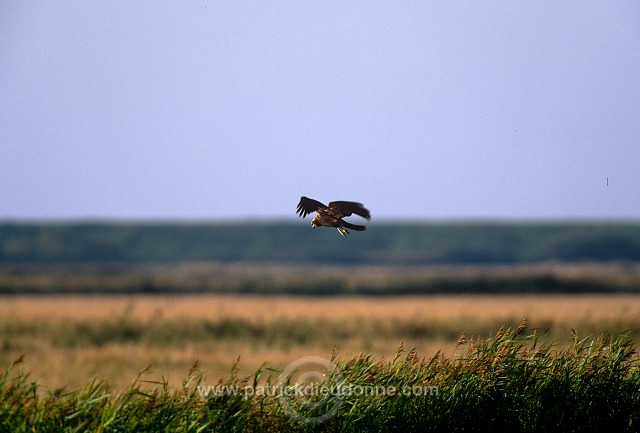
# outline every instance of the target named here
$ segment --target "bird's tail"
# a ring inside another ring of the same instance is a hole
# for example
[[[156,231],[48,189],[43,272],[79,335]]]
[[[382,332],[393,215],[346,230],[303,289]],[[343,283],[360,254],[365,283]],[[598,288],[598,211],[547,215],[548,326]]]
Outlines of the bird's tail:
[[[345,221],[344,223],[344,227],[350,229],[357,231],[362,231],[366,230],[366,227],[362,225],[358,225],[350,223],[349,223]]]

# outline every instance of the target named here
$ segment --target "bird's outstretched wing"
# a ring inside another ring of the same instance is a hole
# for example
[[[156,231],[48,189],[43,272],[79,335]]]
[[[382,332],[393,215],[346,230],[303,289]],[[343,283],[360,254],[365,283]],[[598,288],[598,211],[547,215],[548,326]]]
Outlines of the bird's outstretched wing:
[[[330,202],[328,207],[338,214],[340,218],[349,216],[355,214],[360,216],[368,220],[371,218],[369,210],[365,208],[361,203],[348,201],[333,201],[335,202]]]
[[[307,215],[316,211],[321,208],[326,208],[327,206],[320,202],[309,198],[305,196],[302,196],[298,205],[297,206],[297,213],[299,216],[304,218]]]

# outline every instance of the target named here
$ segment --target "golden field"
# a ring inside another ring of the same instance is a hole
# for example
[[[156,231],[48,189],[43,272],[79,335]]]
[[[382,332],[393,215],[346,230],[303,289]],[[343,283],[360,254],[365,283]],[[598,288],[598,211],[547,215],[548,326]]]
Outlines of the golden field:
[[[640,295],[519,295],[376,297],[272,297],[204,295],[158,296],[9,296],[0,298],[0,362],[4,367],[24,355],[21,367],[44,387],[78,388],[93,378],[106,379],[114,391],[127,386],[149,365],[141,380],[155,381],[165,379],[172,385],[179,385],[195,361],[207,372],[207,382],[215,383],[220,377],[228,377],[235,360],[240,356],[239,373],[250,376],[264,362],[274,369],[281,369],[301,356],[313,355],[330,358],[335,349],[339,357],[370,353],[378,357],[392,357],[402,342],[405,348],[415,347],[419,355],[430,357],[439,350],[449,353],[454,350],[459,336],[464,331],[467,337],[490,337],[502,326],[515,326],[524,318],[528,319],[529,329],[533,329],[547,341],[561,346],[571,341],[572,328],[583,337],[628,331],[636,338],[640,333]]]

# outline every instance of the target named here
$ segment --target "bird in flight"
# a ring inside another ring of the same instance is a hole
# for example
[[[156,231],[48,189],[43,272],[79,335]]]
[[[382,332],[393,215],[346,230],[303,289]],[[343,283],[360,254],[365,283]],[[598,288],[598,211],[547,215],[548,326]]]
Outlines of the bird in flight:
[[[311,222],[311,226],[314,228],[318,226],[335,227],[343,237],[349,234],[346,228],[358,231],[362,231],[366,230],[366,226],[353,224],[343,220],[342,218],[356,214],[370,221],[370,212],[360,203],[348,201],[336,201],[330,202],[328,206],[318,201],[302,196],[297,207],[297,214],[301,217],[305,217],[312,212],[316,212],[316,215]]]

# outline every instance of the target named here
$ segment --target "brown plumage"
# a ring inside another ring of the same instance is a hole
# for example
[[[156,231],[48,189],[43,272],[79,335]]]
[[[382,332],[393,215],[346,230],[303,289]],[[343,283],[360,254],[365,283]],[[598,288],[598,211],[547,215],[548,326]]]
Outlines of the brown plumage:
[[[316,212],[316,215],[311,222],[313,228],[320,226],[335,227],[343,237],[349,234],[346,228],[352,229],[358,231],[363,231],[367,228],[362,225],[357,225],[344,221],[342,218],[356,214],[370,221],[370,212],[361,203],[346,201],[338,201],[330,202],[328,206],[318,201],[302,196],[297,207],[297,212],[300,217],[305,217],[312,212]]]

